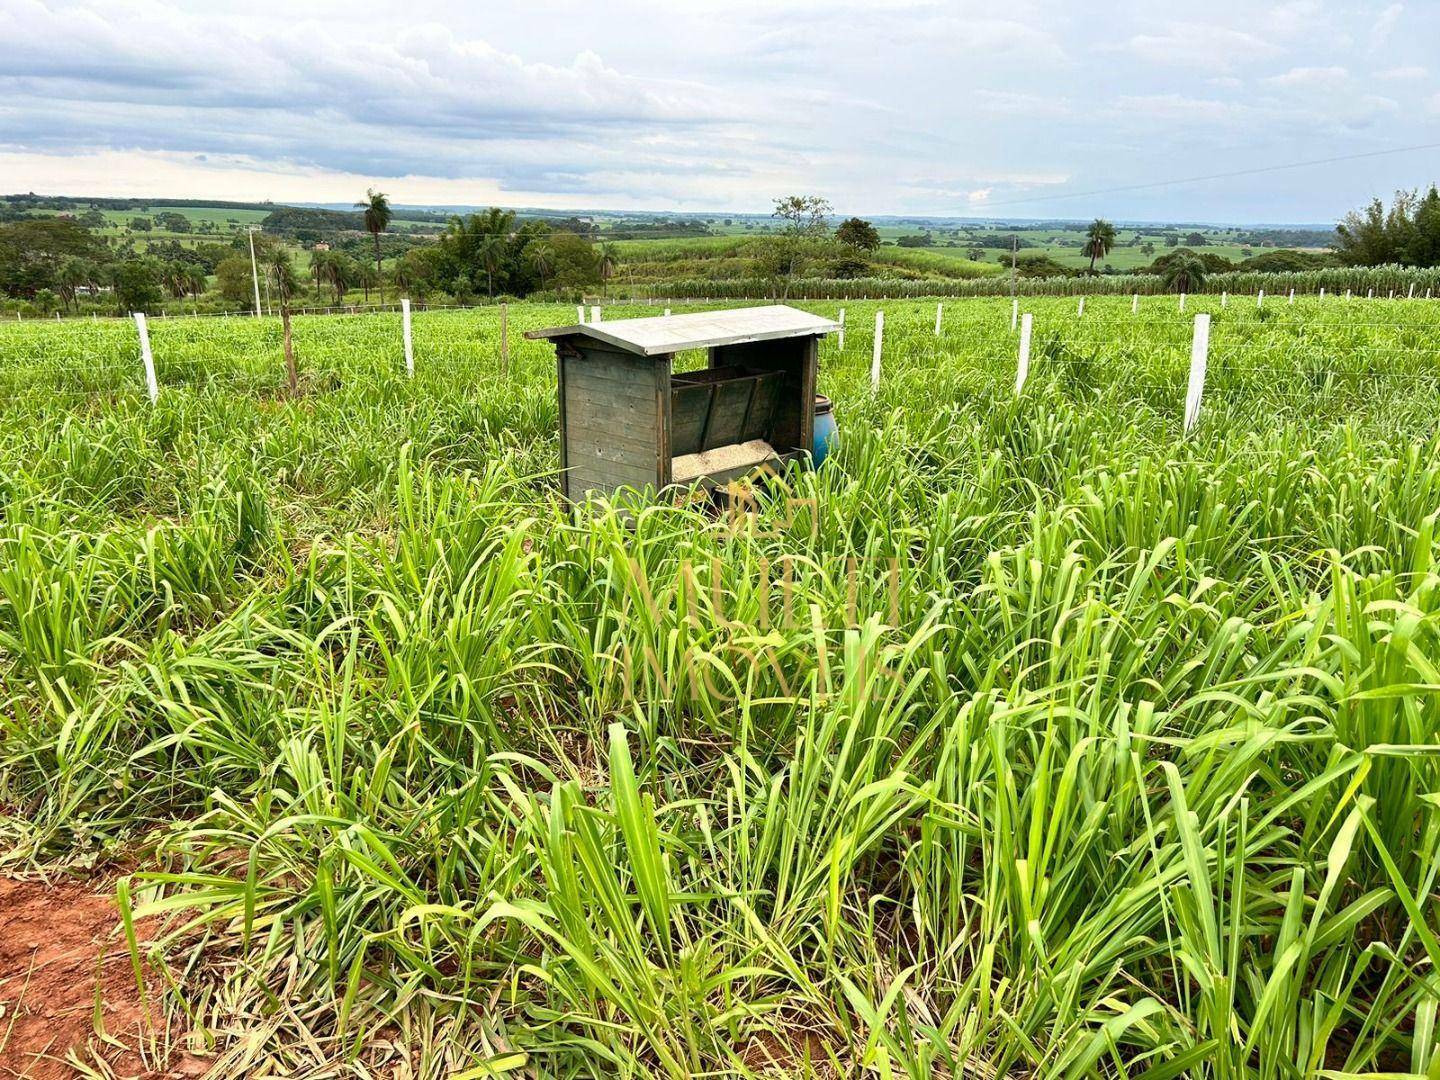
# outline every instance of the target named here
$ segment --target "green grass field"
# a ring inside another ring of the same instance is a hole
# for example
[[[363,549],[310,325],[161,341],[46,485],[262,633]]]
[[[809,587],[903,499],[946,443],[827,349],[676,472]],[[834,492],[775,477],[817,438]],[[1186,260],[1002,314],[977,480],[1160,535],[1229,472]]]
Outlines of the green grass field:
[[[1196,429],[1181,433],[1192,326],[1169,299],[1091,298],[1081,319],[1072,299],[1037,299],[1030,377],[1018,396],[1007,300],[947,301],[938,338],[933,303],[887,303],[881,386],[869,387],[874,304],[846,304],[847,340],[822,344],[820,390],[835,399],[841,445],[821,470],[796,472],[725,511],[667,495],[573,510],[556,496],[555,356],[521,331],[574,320],[574,307],[509,305],[510,371],[501,370],[496,309],[417,314],[415,379],[405,378],[397,315],[296,319],[303,396],[286,397],[276,320],[152,320],[160,403],[148,404],[131,322],[1,324],[0,528],[0,862],[61,875],[120,867],[125,910],[157,923],[139,958],[171,973],[162,1003],[219,1075],[1277,1078],[1435,1075],[1440,762],[1437,722],[1440,304],[1313,302],[1257,309],[1191,298],[1215,315],[1206,394]]]

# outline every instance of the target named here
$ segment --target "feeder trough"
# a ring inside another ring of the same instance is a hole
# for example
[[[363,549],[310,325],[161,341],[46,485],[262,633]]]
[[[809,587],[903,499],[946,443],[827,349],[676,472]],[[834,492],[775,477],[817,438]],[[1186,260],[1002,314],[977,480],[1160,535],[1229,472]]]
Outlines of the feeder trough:
[[[774,306],[597,322],[529,332],[527,338],[552,340],[557,354],[562,480],[565,496],[577,501],[593,493],[608,495],[622,488],[659,490],[673,484],[720,487],[761,467],[776,468],[810,454],[813,445],[819,339],[840,328],[833,322],[787,306]],[[685,373],[672,370],[677,352],[707,349],[707,367]]]

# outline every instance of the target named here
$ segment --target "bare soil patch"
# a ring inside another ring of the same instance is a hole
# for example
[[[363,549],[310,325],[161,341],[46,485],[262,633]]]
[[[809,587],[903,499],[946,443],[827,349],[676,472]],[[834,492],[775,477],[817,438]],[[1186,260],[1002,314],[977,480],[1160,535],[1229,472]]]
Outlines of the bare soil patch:
[[[202,1076],[208,1068],[205,1060],[183,1053],[175,1037],[164,1029],[157,1001],[158,982],[149,988],[146,1001],[142,1001],[113,896],[84,883],[48,883],[0,878],[0,1079],[55,1080],[81,1075],[69,1059],[103,1064],[117,1077],[153,1079]],[[142,942],[147,927],[139,927]]]

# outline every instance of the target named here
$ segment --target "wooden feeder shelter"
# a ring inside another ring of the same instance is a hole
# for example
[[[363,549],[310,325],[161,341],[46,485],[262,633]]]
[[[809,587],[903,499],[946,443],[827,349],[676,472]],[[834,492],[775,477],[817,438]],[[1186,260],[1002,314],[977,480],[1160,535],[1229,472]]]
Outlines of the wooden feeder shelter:
[[[562,490],[572,501],[625,488],[658,490],[673,484],[721,486],[767,464],[775,468],[808,455],[813,445],[819,340],[839,328],[836,323],[787,306],[773,306],[577,324],[527,333],[528,338],[553,340],[557,355]],[[707,349],[707,367],[685,373],[672,370],[676,353],[692,349]]]

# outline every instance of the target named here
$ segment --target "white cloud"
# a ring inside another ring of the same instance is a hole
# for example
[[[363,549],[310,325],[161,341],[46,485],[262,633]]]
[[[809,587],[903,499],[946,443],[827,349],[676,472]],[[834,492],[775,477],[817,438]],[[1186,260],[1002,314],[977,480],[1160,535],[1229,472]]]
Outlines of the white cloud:
[[[1426,79],[1429,73],[1426,67],[1418,65],[1407,65],[1374,72],[1374,78],[1393,81],[1414,81]]]
[[[1310,90],[1335,88],[1349,81],[1349,72],[1344,67],[1336,66],[1326,67],[1296,67],[1282,74],[1269,77],[1263,80],[1267,85],[1290,89]]]
[[[1171,23],[1162,33],[1133,35],[1122,44],[1122,49],[1151,63],[1212,71],[1229,72],[1237,66],[1275,56],[1281,51],[1279,47],[1248,31],[1199,22]]]
[[[1388,42],[1404,12],[1403,4],[1397,3],[1392,3],[1382,10],[1376,18],[1372,27],[1369,40],[1369,50],[1371,54],[1379,52]]]

